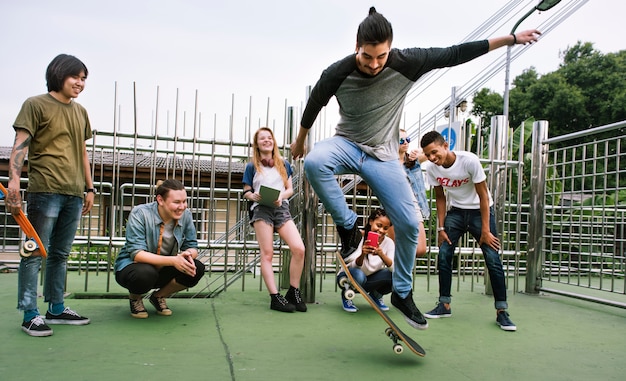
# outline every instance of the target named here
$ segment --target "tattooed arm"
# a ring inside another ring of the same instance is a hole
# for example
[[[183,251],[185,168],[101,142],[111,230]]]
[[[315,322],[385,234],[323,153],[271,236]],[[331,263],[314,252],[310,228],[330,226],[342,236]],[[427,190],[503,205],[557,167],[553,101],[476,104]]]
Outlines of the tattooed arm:
[[[14,215],[18,215],[22,202],[20,192],[20,179],[24,163],[28,153],[28,149],[32,138],[29,132],[25,129],[17,128],[13,149],[10,156],[9,169],[8,195],[5,201],[5,204],[9,212]]]

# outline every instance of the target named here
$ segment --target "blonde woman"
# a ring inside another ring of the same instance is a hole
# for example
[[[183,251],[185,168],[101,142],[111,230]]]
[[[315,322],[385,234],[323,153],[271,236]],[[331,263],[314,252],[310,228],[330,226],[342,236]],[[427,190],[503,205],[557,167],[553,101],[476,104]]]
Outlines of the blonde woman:
[[[243,197],[252,202],[250,224],[254,227],[261,253],[261,274],[271,297],[270,309],[285,312],[291,312],[295,311],[306,312],[307,308],[300,293],[299,286],[304,263],[304,244],[289,211],[289,197],[293,194],[292,177],[292,169],[289,163],[282,158],[276,144],[273,132],[267,127],[261,127],[255,134],[253,140],[253,154],[251,160],[246,166],[243,179]],[[290,275],[290,287],[284,298],[278,291],[274,277],[273,264],[273,240],[274,232],[278,233],[281,239],[285,241],[291,250]],[[271,188],[279,190],[279,194],[276,200],[271,204],[261,203],[262,197],[259,190],[262,185]]]

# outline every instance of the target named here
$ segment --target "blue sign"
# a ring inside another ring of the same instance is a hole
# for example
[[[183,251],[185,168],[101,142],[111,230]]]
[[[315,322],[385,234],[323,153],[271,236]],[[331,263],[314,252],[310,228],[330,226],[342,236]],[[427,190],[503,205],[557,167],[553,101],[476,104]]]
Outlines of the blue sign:
[[[449,148],[450,150],[454,150],[456,143],[457,137],[457,133],[455,129],[451,127],[446,127],[442,129],[441,134],[448,143],[449,144]]]

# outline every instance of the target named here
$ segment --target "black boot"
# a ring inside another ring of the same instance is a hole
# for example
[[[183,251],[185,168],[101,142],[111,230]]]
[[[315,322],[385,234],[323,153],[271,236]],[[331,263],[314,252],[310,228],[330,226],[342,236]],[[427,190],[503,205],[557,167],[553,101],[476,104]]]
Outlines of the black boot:
[[[285,296],[285,299],[290,303],[294,305],[295,305],[297,311],[301,312],[305,312],[307,311],[307,307],[301,295],[299,288],[296,288],[292,286],[291,285]]]

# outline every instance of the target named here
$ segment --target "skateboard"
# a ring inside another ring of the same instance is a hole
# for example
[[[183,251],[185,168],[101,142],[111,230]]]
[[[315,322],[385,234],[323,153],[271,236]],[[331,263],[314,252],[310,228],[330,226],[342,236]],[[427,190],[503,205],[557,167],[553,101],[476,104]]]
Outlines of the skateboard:
[[[20,256],[25,257],[29,257],[32,255],[46,257],[47,255],[46,250],[36,231],[22,210],[20,210],[18,215],[13,217],[14,218],[22,230],[25,236],[25,240],[20,249]],[[8,197],[8,190],[0,183],[0,189],[2,192],[2,196]],[[38,254],[34,253],[38,250]]]
[[[402,354],[404,349],[401,342],[414,353],[419,356],[424,357],[426,354],[425,350],[415,341],[401,330],[388,315],[385,311],[382,311],[368,293],[362,288],[360,284],[356,282],[349,271],[343,258],[339,252],[336,255],[337,259],[346,275],[339,280],[339,285],[346,290],[344,294],[346,298],[352,300],[355,296],[356,292],[360,293],[377,313],[381,316],[388,326],[385,330],[385,335],[393,341],[393,351],[397,354]]]

